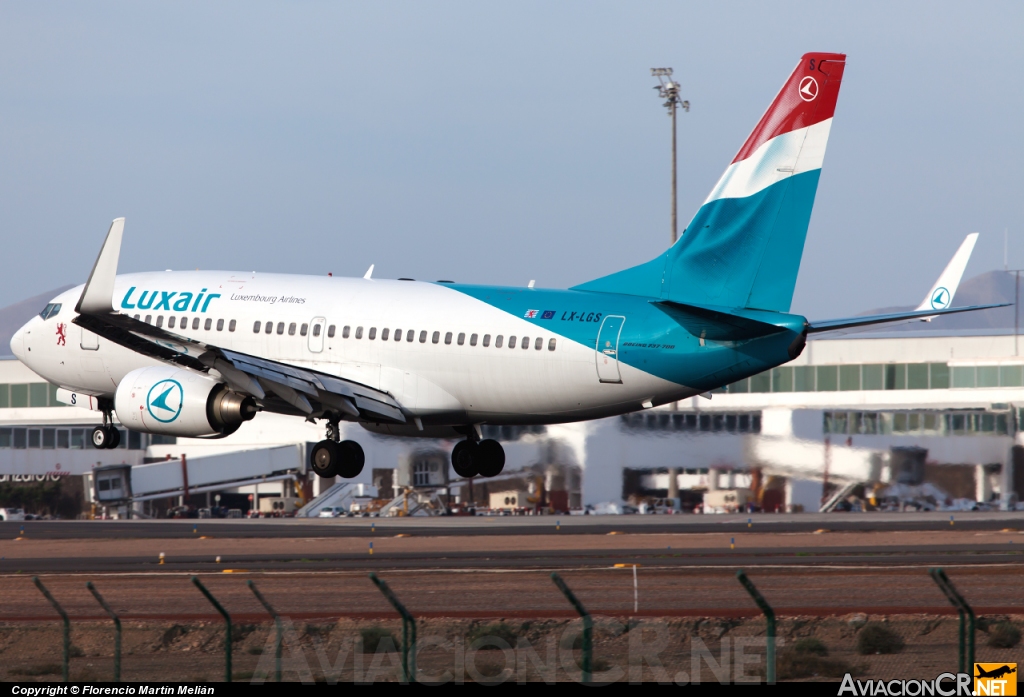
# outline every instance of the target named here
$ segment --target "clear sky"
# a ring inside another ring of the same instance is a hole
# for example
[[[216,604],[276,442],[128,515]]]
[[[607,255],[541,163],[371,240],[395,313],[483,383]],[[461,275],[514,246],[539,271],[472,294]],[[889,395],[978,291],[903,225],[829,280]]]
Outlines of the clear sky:
[[[967,232],[983,233],[967,275],[1003,266],[1003,228],[1010,230],[1010,268],[1024,266],[1024,135],[1024,3],[859,2],[855,3],[609,2],[29,2],[0,3],[0,228],[5,273],[0,274],[0,306],[87,276],[111,218],[128,217],[120,270],[208,268],[361,275],[372,262],[379,277],[565,287],[647,260],[664,250],[669,240],[669,121],[652,87],[651,67],[672,66],[693,109],[680,117],[680,229],[685,226],[799,58],[806,50],[847,52],[848,62],[793,306],[814,319],[918,302]]]

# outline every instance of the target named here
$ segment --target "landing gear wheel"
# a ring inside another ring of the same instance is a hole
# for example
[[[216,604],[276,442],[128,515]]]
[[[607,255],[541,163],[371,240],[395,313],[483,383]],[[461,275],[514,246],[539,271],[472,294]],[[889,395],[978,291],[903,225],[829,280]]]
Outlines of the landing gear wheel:
[[[323,478],[333,478],[337,476],[340,463],[342,459],[339,445],[332,440],[324,440],[316,444],[311,451],[310,456],[310,467],[314,473]]]
[[[468,440],[458,442],[452,452],[452,461],[453,469],[459,477],[466,478],[472,477],[478,475],[476,454],[477,448],[477,444]]]
[[[337,474],[345,478],[353,478],[359,475],[363,468],[365,461],[365,456],[362,448],[356,441],[346,440],[337,444],[340,454],[339,464]]]
[[[93,446],[97,449],[113,449],[119,446],[120,440],[120,436],[118,431],[115,427],[105,425],[96,427],[92,432],[91,437]]]
[[[477,444],[474,459],[478,464],[479,475],[486,477],[494,477],[502,472],[505,462],[505,454],[502,446],[496,440],[490,439],[486,439]]]

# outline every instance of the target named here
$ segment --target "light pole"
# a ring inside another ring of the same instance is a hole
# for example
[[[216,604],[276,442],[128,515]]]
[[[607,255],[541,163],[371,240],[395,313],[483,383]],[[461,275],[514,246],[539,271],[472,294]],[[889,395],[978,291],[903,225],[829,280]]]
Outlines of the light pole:
[[[688,112],[690,108],[689,100],[680,100],[679,93],[679,84],[671,79],[674,69],[669,68],[651,68],[651,74],[659,79],[659,85],[654,88],[659,91],[659,96],[665,100],[664,105],[668,110],[672,124],[672,160],[671,191],[671,239],[673,246],[678,238],[677,213],[677,136],[676,115],[679,107]]]

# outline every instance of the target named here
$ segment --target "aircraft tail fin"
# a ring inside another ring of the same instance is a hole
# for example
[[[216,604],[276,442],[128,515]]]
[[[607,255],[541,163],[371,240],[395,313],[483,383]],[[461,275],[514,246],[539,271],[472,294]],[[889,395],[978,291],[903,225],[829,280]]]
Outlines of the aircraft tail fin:
[[[927,295],[916,310],[921,311],[932,309],[939,310],[950,306],[979,235],[975,232],[968,235]],[[922,321],[930,321],[931,317],[922,319]]]
[[[805,54],[675,245],[653,261],[577,286],[573,289],[650,296],[683,303],[787,312],[791,302],[845,63],[845,54],[810,53]]]

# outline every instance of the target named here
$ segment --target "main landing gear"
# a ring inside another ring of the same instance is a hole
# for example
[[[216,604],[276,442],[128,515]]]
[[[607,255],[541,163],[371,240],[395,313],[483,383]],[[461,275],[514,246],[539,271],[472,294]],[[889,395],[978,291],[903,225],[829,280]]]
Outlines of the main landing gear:
[[[467,478],[475,476],[494,477],[501,473],[505,463],[505,454],[501,444],[491,438],[477,442],[470,440],[460,441],[453,450],[451,458],[454,470],[459,477]]]
[[[339,441],[338,421],[331,421],[327,429],[327,438],[317,443],[310,452],[310,468],[319,476],[325,478],[332,478],[339,476],[346,478],[353,478],[359,475],[363,468],[365,461],[365,456],[362,448],[357,442],[349,440]]]
[[[114,449],[118,447],[120,443],[120,433],[117,428],[112,425],[112,412],[106,409],[103,413],[103,425],[95,428],[91,434],[92,445],[97,449]]]

